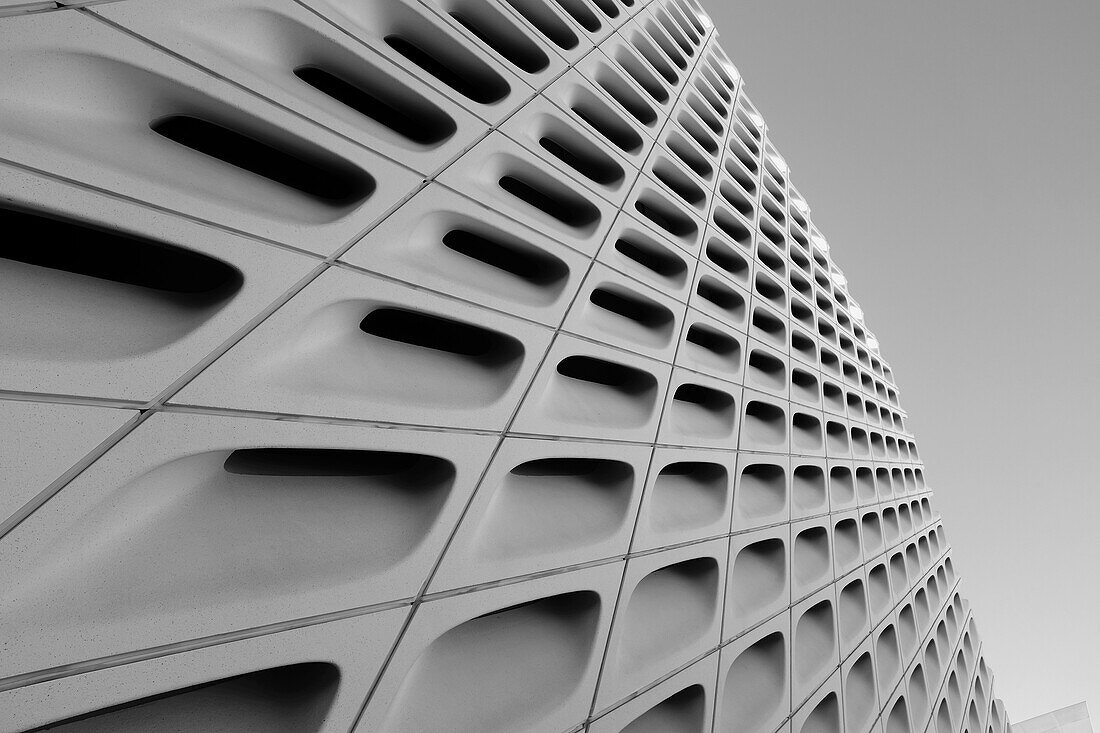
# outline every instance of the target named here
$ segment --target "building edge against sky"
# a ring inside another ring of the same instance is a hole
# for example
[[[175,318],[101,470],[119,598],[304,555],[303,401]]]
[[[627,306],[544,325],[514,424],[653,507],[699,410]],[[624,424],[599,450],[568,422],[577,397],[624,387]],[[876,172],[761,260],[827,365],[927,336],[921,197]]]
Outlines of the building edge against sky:
[[[232,731],[736,731],[740,733],[1003,733],[1007,722],[891,373],[789,170],[705,13],[690,0],[204,0],[185,6],[161,0],[66,4],[0,1],[0,115],[0,220],[32,237],[0,250],[7,323],[0,333],[0,420],[7,436],[0,510],[0,597],[7,648],[0,661],[0,730],[121,730],[191,724]]]
[[[1081,702],[1023,721],[1011,724],[1010,728],[1015,733],[1093,733],[1093,729],[1087,703]]]

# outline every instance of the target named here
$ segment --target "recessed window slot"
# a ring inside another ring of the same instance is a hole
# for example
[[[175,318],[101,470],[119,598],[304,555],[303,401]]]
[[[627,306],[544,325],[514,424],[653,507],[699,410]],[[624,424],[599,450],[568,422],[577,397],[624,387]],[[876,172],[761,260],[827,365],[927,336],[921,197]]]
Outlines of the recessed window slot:
[[[636,211],[662,229],[677,237],[686,238],[692,238],[698,231],[698,227],[692,218],[659,196],[643,194],[635,203]]]
[[[792,300],[791,305],[791,316],[800,323],[807,326],[812,329],[814,325],[813,311],[801,302],[796,300]]]
[[[722,414],[734,408],[734,400],[732,396],[725,392],[705,386],[694,384],[681,384],[674,393],[674,400],[693,404],[709,412]]]
[[[566,134],[562,131],[544,135],[539,140],[540,146],[555,157],[590,180],[603,185],[613,185],[624,179],[625,174],[621,166],[613,159],[581,135]]]
[[[644,125],[653,125],[657,120],[657,114],[645,99],[635,91],[623,77],[606,66],[600,66],[594,78],[595,82],[614,99],[632,116]]]
[[[758,307],[753,311],[752,320],[752,326],[768,336],[782,343],[786,342],[786,327],[784,321],[771,313]]]
[[[749,271],[749,262],[740,254],[718,241],[713,240],[707,244],[705,252],[706,256],[714,265],[738,279],[747,280]]]
[[[673,22],[666,12],[655,13],[655,16],[668,35],[680,48],[686,56],[690,57],[694,55],[695,50],[683,35],[679,28]]]
[[[791,349],[811,361],[816,361],[816,348],[814,340],[798,330],[792,330],[791,339]]]
[[[631,37],[632,45],[643,57],[669,84],[674,86],[679,83],[679,78],[674,69],[660,53],[650,40],[642,33],[635,31]]]
[[[583,228],[597,222],[601,216],[599,210],[593,205],[556,183],[552,188],[541,183],[521,179],[512,175],[505,175],[499,179],[500,187],[517,198],[557,220],[573,228]]]
[[[663,306],[647,298],[622,292],[617,289],[607,288],[595,288],[590,295],[590,301],[598,307],[634,322],[647,329],[656,330],[669,328],[674,320],[673,313]]]
[[[724,133],[724,128],[720,119],[716,117],[706,103],[700,99],[698,95],[689,91],[685,96],[687,104],[712,132],[716,136],[720,136]]]
[[[510,91],[508,84],[500,75],[466,49],[460,46],[456,49],[448,48],[428,42],[424,39],[414,39],[391,33],[383,39],[391,48],[424,71],[471,100],[483,104],[492,104],[504,98]]]
[[[574,355],[563,360],[556,366],[556,371],[564,377],[606,386],[628,395],[640,395],[656,386],[655,378],[650,374],[632,367],[587,356]]]
[[[766,299],[777,303],[785,307],[785,292],[783,288],[771,278],[762,272],[758,272],[755,281],[756,292]]]
[[[571,108],[574,113],[597,132],[618,148],[629,153],[639,150],[642,145],[642,137],[628,124],[603,104],[589,100],[575,103]]]
[[[375,183],[371,177],[348,166],[307,159],[240,132],[206,120],[186,115],[171,115],[154,121],[149,125],[153,131],[172,141],[251,173],[268,179],[330,205],[343,205],[364,200],[374,191]]]
[[[677,116],[677,120],[681,127],[690,135],[692,139],[713,156],[719,152],[719,146],[717,141],[690,114],[685,111],[681,111]]]
[[[568,268],[560,259],[527,245],[496,238],[466,230],[457,229],[447,232],[442,239],[444,246],[465,256],[508,273],[530,284],[542,287],[556,286],[568,277]]]
[[[760,223],[760,230],[772,243],[783,249],[785,242],[785,238],[780,230],[768,220],[762,217]]]
[[[739,220],[732,214],[721,208],[715,207],[712,216],[715,225],[727,236],[735,242],[745,248],[750,250],[752,243],[752,235],[750,230]]]
[[[689,141],[677,132],[671,130],[666,137],[666,144],[670,151],[674,154],[695,173],[701,177],[708,178],[713,174],[713,167],[709,161],[694,148]]]
[[[513,9],[553,43],[564,50],[570,50],[578,46],[579,40],[575,32],[555,13],[541,0],[505,0]]]
[[[786,386],[786,366],[783,361],[761,350],[757,349],[750,352],[748,362],[749,368],[755,381],[771,389],[780,390]]]
[[[756,192],[756,179],[748,174],[745,170],[731,159],[727,159],[724,165],[726,171],[749,196],[755,196]]]
[[[753,174],[756,175],[759,169],[755,154],[751,153],[735,138],[731,137],[728,142],[728,147],[740,163]]]
[[[762,202],[765,209],[775,220],[778,224],[784,224],[786,219],[785,213],[783,208],[775,202],[771,196],[767,195],[762,197]]]
[[[452,354],[482,363],[488,366],[511,361],[522,352],[522,347],[513,338],[474,325],[419,312],[396,308],[378,308],[367,315],[360,324],[360,329],[369,335],[418,347]]]
[[[705,276],[698,281],[697,294],[701,297],[740,320],[744,315],[746,305],[743,297],[735,291],[723,285],[713,278]]]
[[[656,178],[663,183],[674,193],[690,205],[697,206],[701,205],[706,199],[706,192],[673,164],[666,160],[660,159],[653,165],[653,173]]]
[[[270,733],[316,733],[324,727],[340,685],[340,668],[326,662],[306,662],[238,675],[127,702],[36,729],[70,733],[98,731],[175,730],[193,729],[199,720],[208,730],[266,731]]]
[[[683,259],[669,251],[661,245],[625,237],[621,237],[615,241],[615,249],[625,256],[661,276],[672,279],[682,279],[687,271],[687,266]]]
[[[694,85],[696,89],[714,112],[721,118],[726,118],[728,111],[717,96],[706,82],[702,79],[697,79]]]
[[[616,18],[620,13],[619,9],[614,4],[613,0],[593,0],[599,9],[609,18]]]
[[[702,348],[725,360],[737,360],[741,350],[741,345],[736,339],[704,324],[695,323],[690,327],[685,338],[689,342]]]
[[[658,103],[663,104],[669,100],[669,93],[660,80],[641,64],[639,60],[628,52],[625,47],[620,47],[615,55],[616,60],[624,71]]]
[[[744,107],[739,106],[737,112],[737,116],[739,120],[743,125],[745,129],[756,141],[760,141],[762,137],[758,128],[749,116],[749,114]]]
[[[601,29],[602,25],[599,19],[583,0],[556,0],[557,4],[584,29],[591,33],[595,33]]]
[[[459,12],[449,12],[453,19],[510,63],[528,74],[535,74],[547,68],[549,64],[549,59],[543,50],[528,39],[526,35],[501,13],[488,3],[473,4],[473,0],[465,0],[465,7]]]
[[[722,181],[719,187],[719,194],[743,216],[751,218],[755,209],[749,197],[741,191],[738,187],[731,185],[726,181]]]
[[[680,70],[687,70],[687,64],[686,60],[677,47],[654,20],[651,19],[646,22],[645,27],[649,35],[666,55]]]
[[[236,268],[212,257],[180,247],[29,212],[0,208],[0,229],[8,234],[0,253],[0,258],[156,291],[182,305],[194,307],[205,307],[224,301],[238,292],[245,279]]]
[[[354,82],[316,66],[301,66],[294,70],[295,76],[316,89],[411,141],[423,145],[434,145],[449,139],[457,129],[453,119],[436,106],[406,87],[391,83],[383,83],[379,75],[373,74],[373,83],[364,83],[358,79]]]

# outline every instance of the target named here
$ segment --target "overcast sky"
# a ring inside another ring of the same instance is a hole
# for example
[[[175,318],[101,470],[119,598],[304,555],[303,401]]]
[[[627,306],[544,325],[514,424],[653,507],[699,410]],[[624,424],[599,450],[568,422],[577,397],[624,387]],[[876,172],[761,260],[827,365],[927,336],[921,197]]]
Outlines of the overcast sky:
[[[1098,0],[966,2],[703,0],[790,170],[793,183],[801,190],[894,370],[955,557],[996,677],[994,687],[1016,722],[1080,700],[1100,711],[1100,338],[1097,297],[1100,233],[1100,8]]]

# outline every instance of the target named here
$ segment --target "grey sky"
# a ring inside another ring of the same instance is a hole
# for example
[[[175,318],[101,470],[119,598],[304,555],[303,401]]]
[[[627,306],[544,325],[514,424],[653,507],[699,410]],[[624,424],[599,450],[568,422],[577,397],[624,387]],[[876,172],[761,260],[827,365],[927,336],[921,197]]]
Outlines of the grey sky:
[[[1100,333],[1094,300],[1100,255],[1100,4],[1094,0],[1067,2],[784,2],[703,0],[790,168],[792,180],[802,192],[894,370],[959,569],[996,676],[995,687],[1015,721],[1083,700],[1100,707],[1100,549],[1096,530],[1100,504]]]

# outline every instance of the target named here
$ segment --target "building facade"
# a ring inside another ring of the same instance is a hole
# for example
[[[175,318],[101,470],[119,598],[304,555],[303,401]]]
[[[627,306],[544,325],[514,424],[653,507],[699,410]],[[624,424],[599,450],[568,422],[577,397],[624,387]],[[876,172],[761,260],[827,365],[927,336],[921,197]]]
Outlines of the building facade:
[[[0,0],[0,217],[6,228],[0,263],[0,459],[0,730],[98,731],[493,732],[1002,733],[1008,727],[890,369],[706,14],[691,0],[124,0],[111,2]]]
[[[1020,722],[1011,724],[1011,733],[1093,733],[1093,728],[1086,702],[1081,702]]]

